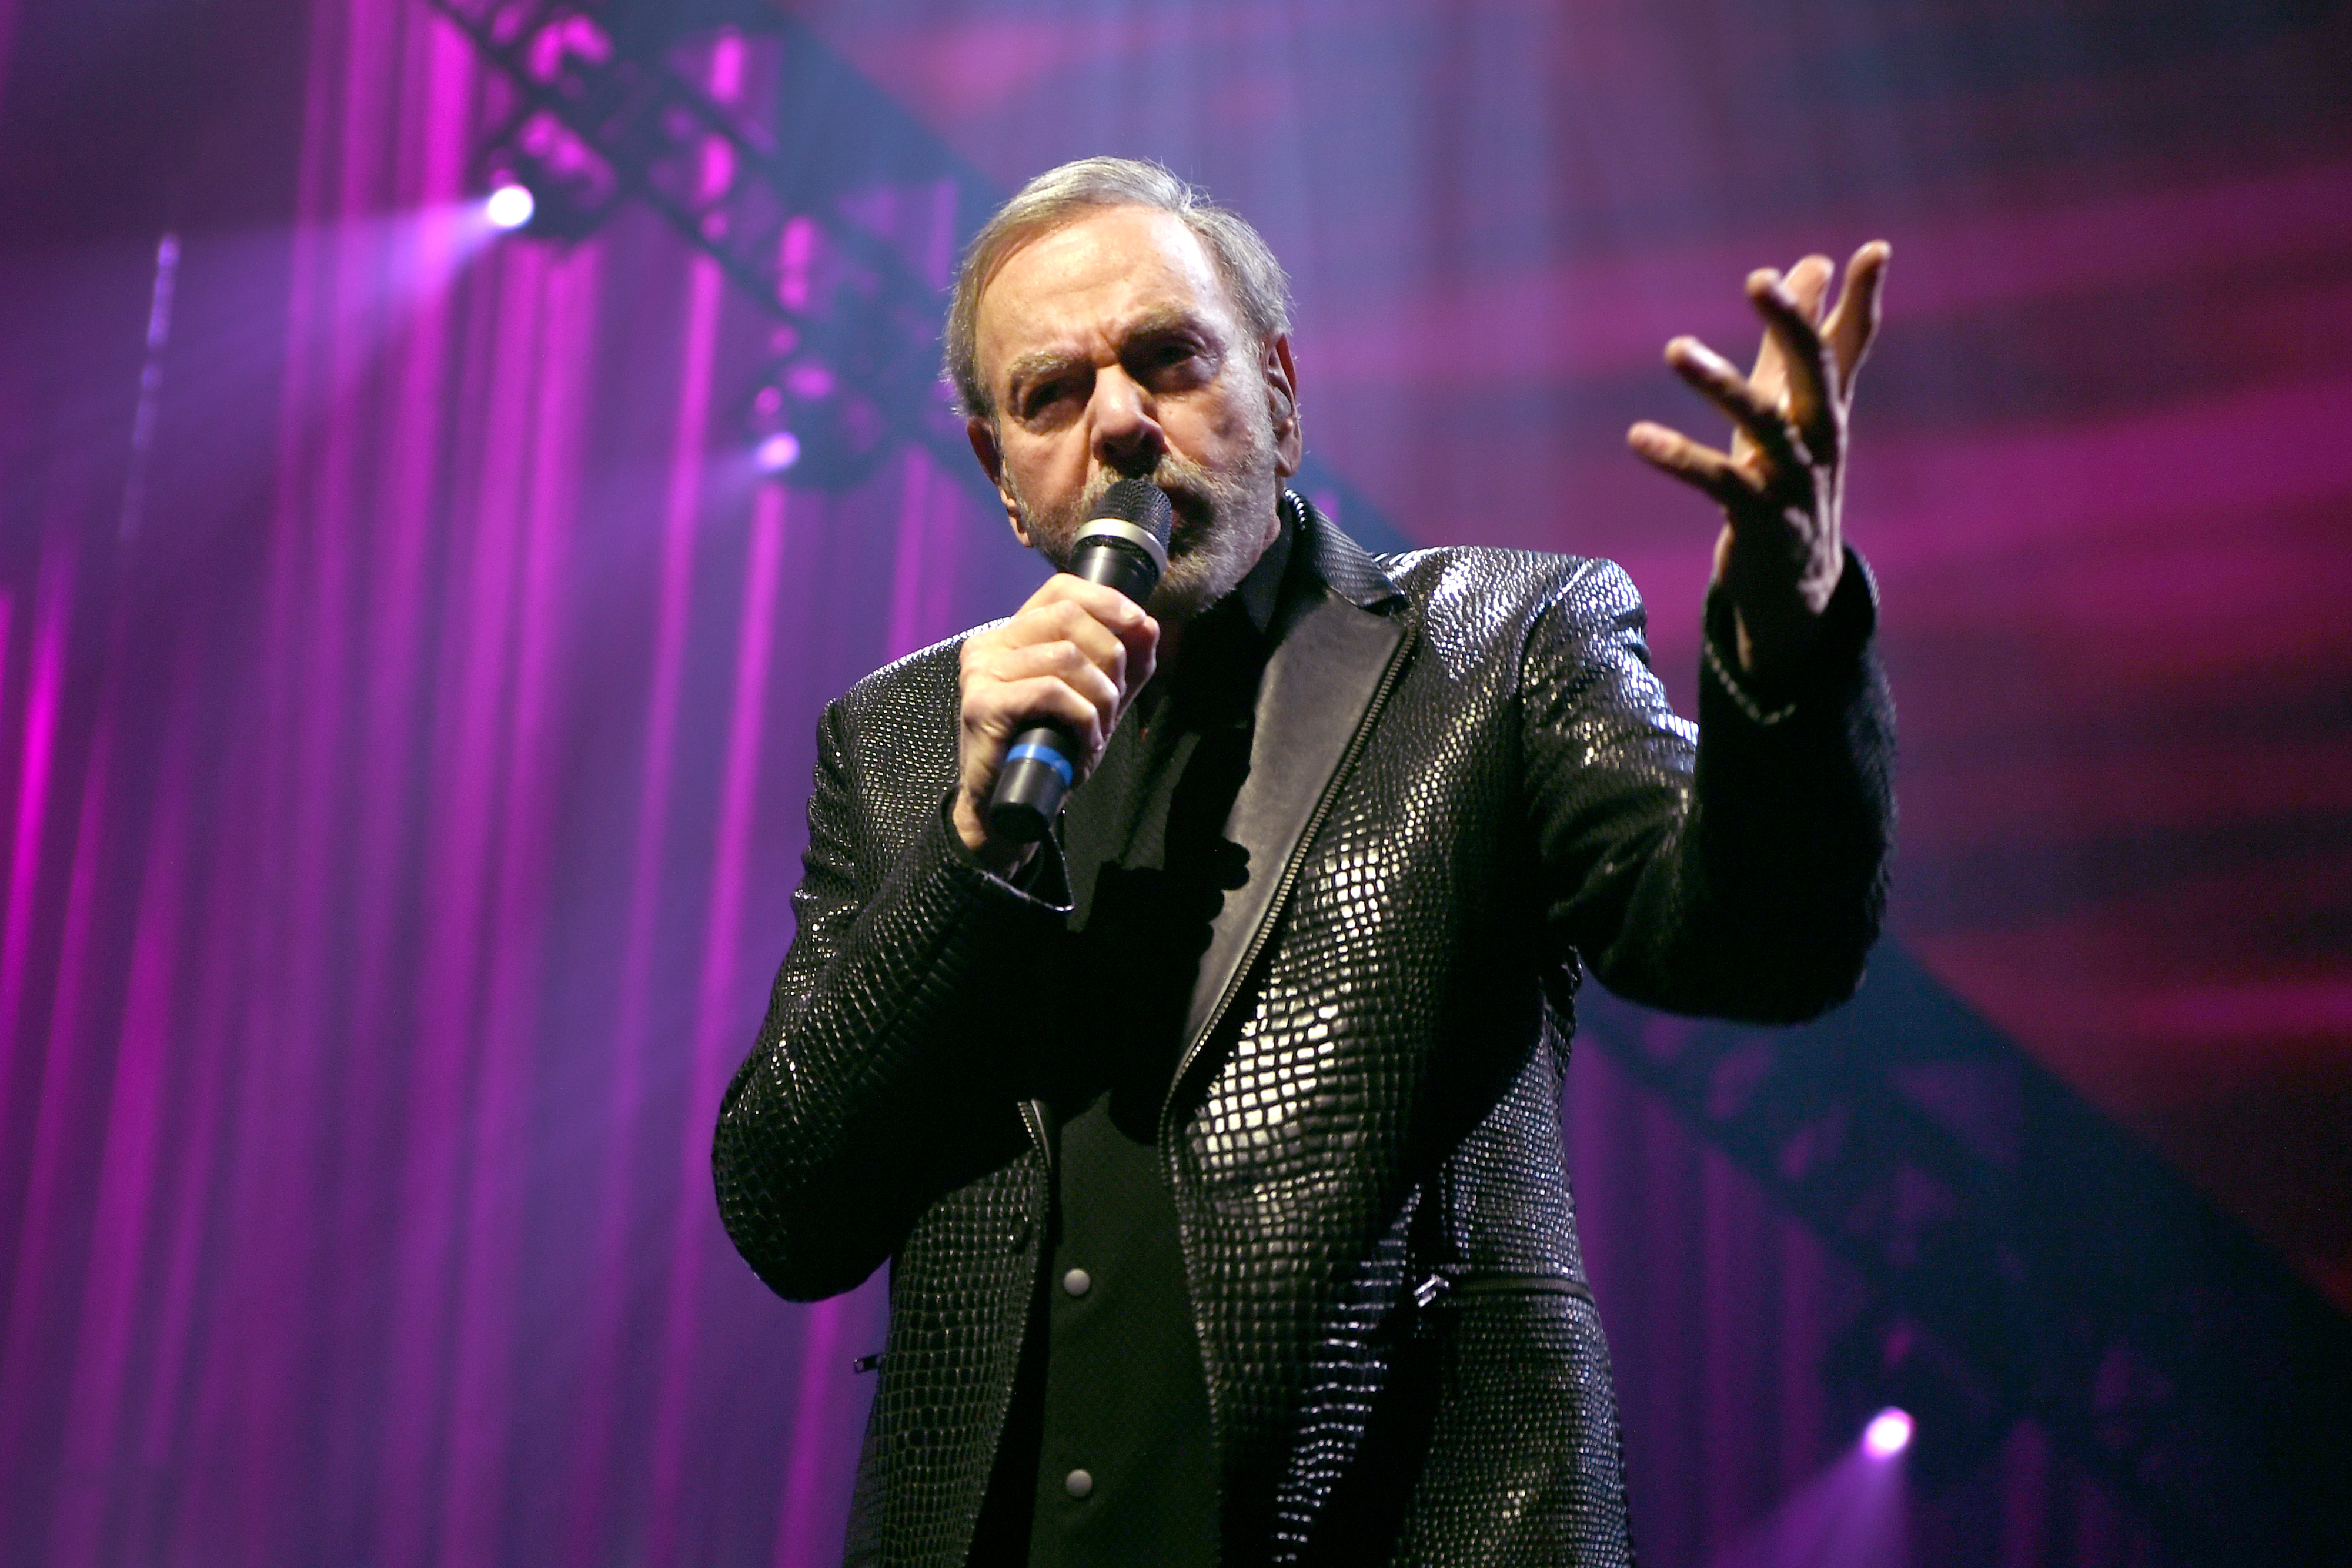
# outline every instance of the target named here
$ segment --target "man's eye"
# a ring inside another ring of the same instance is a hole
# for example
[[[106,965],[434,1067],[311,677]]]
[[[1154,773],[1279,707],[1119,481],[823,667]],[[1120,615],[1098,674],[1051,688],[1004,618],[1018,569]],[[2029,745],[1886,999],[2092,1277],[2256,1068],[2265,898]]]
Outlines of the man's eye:
[[[1205,356],[1200,343],[1180,339],[1159,341],[1142,349],[1130,362],[1135,376],[1172,391],[1191,385],[1201,377]]]

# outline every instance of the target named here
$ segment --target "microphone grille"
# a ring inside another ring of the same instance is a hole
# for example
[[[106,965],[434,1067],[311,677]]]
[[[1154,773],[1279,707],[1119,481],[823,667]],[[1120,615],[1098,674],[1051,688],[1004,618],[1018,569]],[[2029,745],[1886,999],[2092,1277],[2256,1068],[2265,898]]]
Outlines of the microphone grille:
[[[1146,530],[1165,549],[1171,536],[1173,519],[1171,504],[1164,492],[1147,478],[1132,477],[1115,482],[1092,507],[1091,519],[1115,518]]]

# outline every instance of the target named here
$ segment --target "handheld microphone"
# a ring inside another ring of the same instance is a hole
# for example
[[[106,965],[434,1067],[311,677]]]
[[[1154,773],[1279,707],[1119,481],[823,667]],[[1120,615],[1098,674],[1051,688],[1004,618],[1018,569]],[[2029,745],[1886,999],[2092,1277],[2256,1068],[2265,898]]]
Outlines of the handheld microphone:
[[[1066,571],[1086,580],[1111,587],[1139,604],[1147,601],[1166,570],[1173,520],[1171,506],[1164,491],[1140,477],[1123,479],[1110,486],[1096,503],[1090,518],[1078,531]],[[991,831],[1013,842],[1031,843],[1045,836],[1074,779],[1081,747],[1061,726],[1043,723],[1015,734],[995,782],[987,813]]]

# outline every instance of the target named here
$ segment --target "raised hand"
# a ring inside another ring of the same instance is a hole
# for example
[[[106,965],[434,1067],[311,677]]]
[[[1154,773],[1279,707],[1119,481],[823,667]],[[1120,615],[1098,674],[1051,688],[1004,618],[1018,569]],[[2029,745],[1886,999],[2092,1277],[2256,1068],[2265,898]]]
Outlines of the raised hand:
[[[1057,722],[1080,744],[1079,779],[1092,772],[1129,702],[1152,676],[1158,650],[1160,624],[1129,599],[1114,590],[1063,572],[1049,579],[1009,621],[965,639],[961,660],[960,786],[953,814],[959,836],[994,871],[1006,873],[1025,861],[1033,846],[997,841],[987,829],[987,805],[1012,736],[1033,724]]]
[[[1822,315],[1835,266],[1825,256],[1808,256],[1783,275],[1767,268],[1748,275],[1746,290],[1767,329],[1754,367],[1747,377],[1694,337],[1678,337],[1666,345],[1667,364],[1731,419],[1735,432],[1728,453],[1701,444],[1677,431],[1644,420],[1631,428],[1628,444],[1649,463],[1715,498],[1727,520],[1715,554],[1715,579],[1727,588],[1737,612],[1742,669],[1767,678],[1801,662],[1843,572],[1842,497],[1848,423],[1854,379],[1876,333],[1889,246],[1875,240],[1854,253],[1836,308]]]

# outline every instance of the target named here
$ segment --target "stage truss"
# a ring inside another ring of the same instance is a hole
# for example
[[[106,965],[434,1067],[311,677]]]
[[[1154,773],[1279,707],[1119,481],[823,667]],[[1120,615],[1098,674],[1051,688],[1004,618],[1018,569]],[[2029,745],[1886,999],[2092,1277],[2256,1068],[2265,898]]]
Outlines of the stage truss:
[[[970,177],[877,164],[873,149],[786,142],[775,130],[804,40],[779,12],[751,0],[731,5],[565,4],[558,0],[424,0],[469,39],[503,84],[505,102],[476,158],[483,187],[521,183],[536,198],[531,233],[565,243],[594,235],[624,203],[639,203],[710,261],[770,321],[768,364],[737,403],[748,443],[789,431],[795,444],[794,483],[853,486],[895,448],[911,442],[937,453],[950,474],[972,470],[961,421],[938,375],[937,332],[960,208],[974,200]]]

